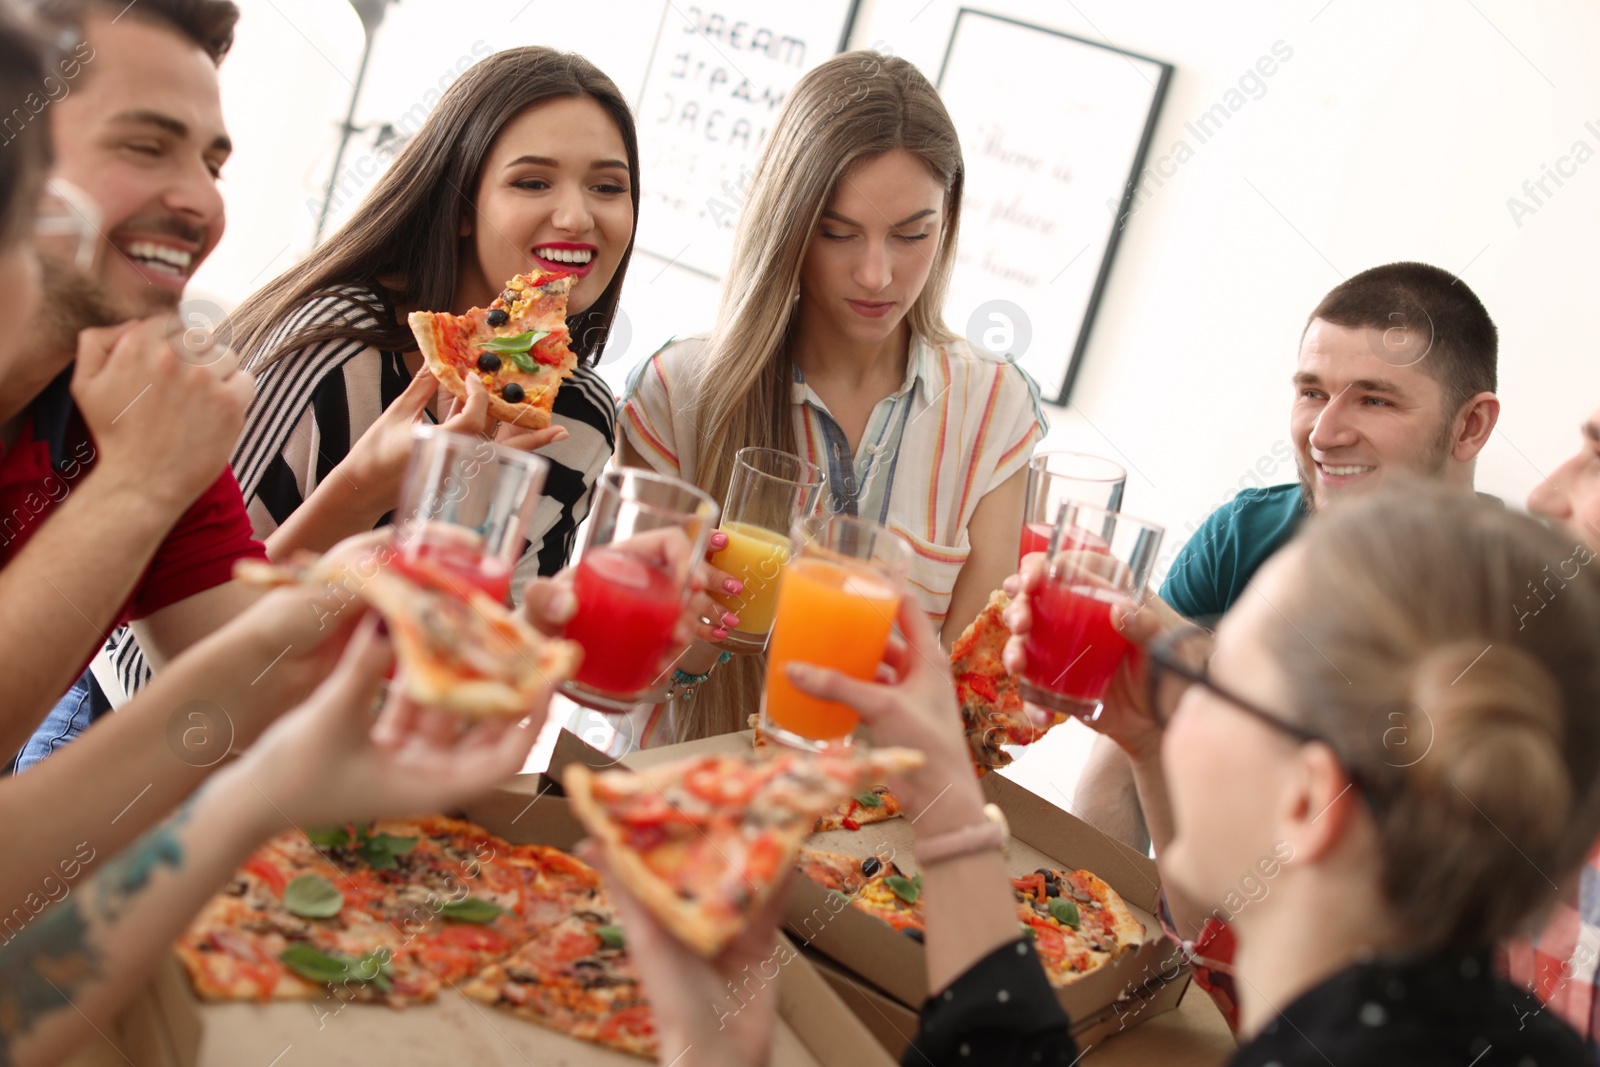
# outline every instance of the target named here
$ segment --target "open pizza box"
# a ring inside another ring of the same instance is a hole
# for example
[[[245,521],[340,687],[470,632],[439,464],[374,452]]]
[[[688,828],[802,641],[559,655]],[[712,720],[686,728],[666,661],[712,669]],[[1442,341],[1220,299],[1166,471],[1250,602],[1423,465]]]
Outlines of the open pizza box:
[[[567,1036],[445,989],[436,1002],[395,1010],[382,1005],[343,1003],[331,993],[319,1001],[206,1004],[196,997],[181,965],[171,956],[159,968],[148,991],[118,1023],[124,1050],[138,1067],[228,1067],[245,1062],[288,1065],[472,1064],[476,1067],[525,1067],[529,1064],[607,1067],[639,1067],[640,1059]],[[730,1012],[754,996],[777,996],[779,1016],[771,1063],[777,1067],[813,1067],[845,1063],[892,1067],[892,1061],[807,960],[786,940],[774,954],[773,974],[745,980]],[[465,811],[466,817],[508,841],[570,848],[586,834],[548,777],[525,774]]]
[[[1099,1041],[1177,1006],[1191,977],[1176,946],[1164,936],[1154,914],[1160,890],[1155,862],[1117,843],[1093,827],[1000,774],[988,774],[982,780],[984,795],[1005,813],[1012,835],[1006,851],[1008,870],[1015,876],[1043,867],[1089,869],[1121,895],[1146,928],[1145,942],[1137,949],[1056,993],[1083,1045]],[[929,994],[924,947],[868,914],[830,900],[826,890],[805,878],[796,878],[791,891],[787,927],[801,947],[840,966],[823,971],[837,990],[851,985],[857,995],[844,994],[846,1002],[894,1055],[894,1034],[903,1033],[906,1042],[916,1030],[916,1013]],[[911,876],[918,871],[912,848],[912,826],[899,817],[852,830],[836,830],[810,836],[807,846],[862,857],[890,858]],[[747,731],[630,753],[620,763],[634,769],[700,754],[749,750],[753,735]],[[573,761],[603,769],[619,762],[564,730],[554,748],[547,777],[535,775],[547,786]],[[897,1017],[887,1006],[897,1006],[906,1013]],[[515,801],[501,798],[507,808]]]

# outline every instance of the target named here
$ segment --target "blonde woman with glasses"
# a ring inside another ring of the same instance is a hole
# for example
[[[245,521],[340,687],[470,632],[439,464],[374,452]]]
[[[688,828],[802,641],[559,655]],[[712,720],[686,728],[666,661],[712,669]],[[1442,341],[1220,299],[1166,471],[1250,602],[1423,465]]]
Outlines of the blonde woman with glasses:
[[[985,359],[946,327],[941,317],[957,242],[964,169],[955,127],[931,83],[906,60],[860,51],[839,55],[806,74],[789,95],[762,154],[739,223],[716,325],[709,336],[671,342],[636,370],[620,415],[619,461],[686,478],[722,500],[738,449],[758,445],[795,453],[826,470],[825,507],[888,525],[915,549],[909,587],[949,645],[1013,568],[1019,543],[1026,464],[1044,428],[1035,386],[1008,362]],[[719,657],[703,644],[688,652],[676,677],[678,699],[635,716],[633,743],[643,746],[741,729],[758,704],[762,658],[744,656],[701,682]],[[705,615],[731,629],[738,619],[703,596]],[[719,572],[708,583],[735,592],[739,579]]]

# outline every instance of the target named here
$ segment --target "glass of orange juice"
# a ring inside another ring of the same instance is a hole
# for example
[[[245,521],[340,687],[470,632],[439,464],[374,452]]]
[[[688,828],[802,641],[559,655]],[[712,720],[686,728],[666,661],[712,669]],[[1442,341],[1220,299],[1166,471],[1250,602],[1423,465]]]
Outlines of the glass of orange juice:
[[[727,546],[711,556],[711,564],[740,581],[744,587],[738,596],[712,590],[712,598],[741,621],[718,646],[736,653],[759,653],[765,649],[773,623],[782,572],[792,553],[791,528],[796,518],[814,512],[826,476],[823,469],[790,453],[762,447],[749,447],[738,450],[722,514],[721,530],[728,538]]]
[[[849,744],[859,720],[857,712],[845,704],[804,695],[788,681],[784,666],[792,660],[830,668],[862,681],[874,678],[895,621],[911,561],[909,543],[886,527],[846,515],[816,515],[797,520],[790,537],[795,548],[779,588],[761,714],[762,730],[775,741],[812,750]]]

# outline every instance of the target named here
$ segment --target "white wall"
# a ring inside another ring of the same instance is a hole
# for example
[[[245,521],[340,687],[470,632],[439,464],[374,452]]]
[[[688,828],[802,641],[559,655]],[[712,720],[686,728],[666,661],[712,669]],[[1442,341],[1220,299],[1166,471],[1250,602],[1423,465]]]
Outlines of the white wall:
[[[1534,212],[1514,220],[1506,202],[1557,162],[1581,140],[1600,150],[1600,74],[1589,60],[1600,46],[1600,11],[1577,0],[1236,0],[1226,5],[1196,5],[1183,0],[1000,0],[988,10],[1164,58],[1177,67],[1151,150],[1152,163],[1186,139],[1195,153],[1149,193],[1129,223],[1069,409],[1054,412],[1049,444],[1119,456],[1130,470],[1127,509],[1168,523],[1175,541],[1260,464],[1274,482],[1293,477],[1270,451],[1286,435],[1287,381],[1303,316],[1340,277],[1391,259],[1423,259],[1460,273],[1482,297],[1501,328],[1504,416],[1480,464],[1479,487],[1517,502],[1573,443],[1573,426],[1600,401],[1600,366],[1583,331],[1600,264],[1589,252],[1600,221],[1600,162],[1586,162]],[[236,301],[310,247],[312,199],[326,180],[362,41],[358,20],[336,0],[240,0],[245,12],[235,53],[223,67],[225,107],[239,150],[224,182],[231,218],[228,236],[196,281],[202,290]],[[584,52],[636,96],[662,7],[659,0],[529,7],[524,0],[409,0],[392,8],[381,30],[357,123],[398,118],[485,49],[539,42]],[[642,253],[635,258],[623,299],[633,339],[605,370],[618,389],[627,369],[669,336],[706,328],[715,310],[715,285]],[[936,75],[959,5],[957,0],[863,0],[853,41],[882,43]],[[1294,52],[1252,99],[1203,145],[1184,130],[1280,40]],[[1043,101],[996,101],[996,107],[1050,107]],[[359,136],[345,167],[370,154]]]

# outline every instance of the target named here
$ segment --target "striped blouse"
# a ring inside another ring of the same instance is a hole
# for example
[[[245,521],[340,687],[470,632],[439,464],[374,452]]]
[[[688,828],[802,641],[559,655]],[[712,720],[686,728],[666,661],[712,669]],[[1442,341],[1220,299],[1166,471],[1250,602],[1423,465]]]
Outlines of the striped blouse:
[[[792,394],[796,437],[801,455],[827,470],[833,510],[873,519],[901,533],[915,550],[909,582],[937,627],[947,614],[956,578],[970,553],[968,525],[980,499],[1025,466],[1046,426],[1035,383],[1012,364],[982,359],[962,340],[935,346],[918,337],[913,340],[902,386],[875,406],[857,448],[852,452],[844,432],[797,369]],[[618,422],[629,443],[657,470],[694,481],[700,417],[695,398],[695,360],[705,346],[703,338],[670,342],[633,372]]]
[[[231,460],[257,539],[265,540],[326,479],[354,444],[412,380],[400,352],[381,352],[354,339],[336,339],[288,353],[260,370],[242,434]],[[610,458],[615,444],[615,399],[595,370],[582,365],[556,395],[553,424],[566,427],[570,437],[538,451],[551,464],[543,493],[528,530],[530,544],[514,571],[513,589],[519,591],[532,576],[552,574],[566,564],[579,525],[588,513],[592,486]],[[380,315],[391,314],[381,296],[369,288],[348,286],[310,300],[280,325],[259,350],[270,353],[286,338],[315,322],[338,322],[356,328],[377,326]],[[149,672],[132,634],[125,628],[114,633],[107,647],[116,685],[108,687],[103,666],[95,674],[115,703],[148,680]]]

